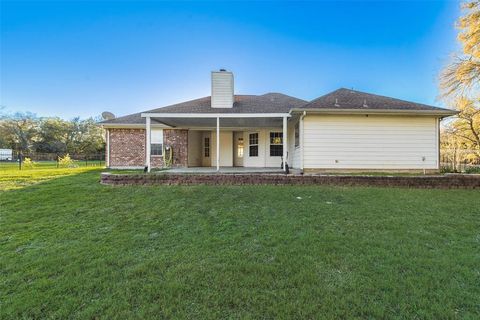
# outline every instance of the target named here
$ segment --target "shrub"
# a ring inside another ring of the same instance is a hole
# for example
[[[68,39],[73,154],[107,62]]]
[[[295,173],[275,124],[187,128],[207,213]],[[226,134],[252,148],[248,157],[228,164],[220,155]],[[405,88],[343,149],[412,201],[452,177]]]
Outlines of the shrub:
[[[457,171],[453,170],[453,167],[449,166],[442,166],[440,169],[440,173],[454,173]]]
[[[479,166],[475,167],[476,166],[469,166],[471,167],[466,167],[465,172],[465,173],[470,174],[480,174],[480,168]]]
[[[24,168],[33,168],[35,164],[36,163],[32,161],[31,158],[26,157],[25,159],[24,157],[23,163],[24,164],[22,164]]]
[[[58,158],[58,160],[59,166],[68,168],[72,168],[77,167],[77,166],[74,161],[74,160],[71,159],[68,153],[65,156],[61,157]]]

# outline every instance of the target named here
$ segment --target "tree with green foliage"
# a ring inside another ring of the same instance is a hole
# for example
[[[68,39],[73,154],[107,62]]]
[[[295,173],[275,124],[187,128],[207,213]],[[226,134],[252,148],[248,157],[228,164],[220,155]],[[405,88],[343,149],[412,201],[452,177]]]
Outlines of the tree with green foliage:
[[[38,118],[34,114],[28,113],[18,113],[9,116],[5,114],[0,121],[0,135],[6,147],[22,152],[26,152],[32,149],[34,143],[37,136],[38,128],[37,124]]]
[[[39,120],[38,129],[38,138],[36,142],[34,147],[35,151],[43,153],[63,153],[67,152],[65,138],[68,134],[69,129],[70,125],[68,121],[57,118],[45,118]]]
[[[13,115],[3,115],[0,119],[0,142],[2,147],[10,148],[23,153],[34,152],[42,153],[73,154],[91,154],[103,152],[105,147],[103,129],[98,126],[98,119],[90,118],[83,120],[77,117],[71,120],[64,120],[58,117],[52,118],[39,118],[34,115],[29,113],[25,114],[18,113]]]

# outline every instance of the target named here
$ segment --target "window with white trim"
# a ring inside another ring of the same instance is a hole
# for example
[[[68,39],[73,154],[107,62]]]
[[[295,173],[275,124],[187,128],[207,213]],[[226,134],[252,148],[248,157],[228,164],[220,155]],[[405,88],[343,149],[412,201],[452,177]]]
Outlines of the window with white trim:
[[[163,129],[152,129],[151,132],[151,155],[160,155],[160,157],[163,153]]]
[[[253,133],[249,134],[249,156],[252,157],[258,157],[258,146],[259,134],[257,133]]]
[[[278,156],[282,156],[283,154],[283,133],[281,132],[270,132],[270,156],[273,157]]]

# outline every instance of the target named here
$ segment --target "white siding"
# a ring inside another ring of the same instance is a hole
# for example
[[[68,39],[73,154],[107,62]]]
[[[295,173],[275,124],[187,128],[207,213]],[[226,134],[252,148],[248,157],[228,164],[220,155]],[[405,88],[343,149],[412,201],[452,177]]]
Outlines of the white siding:
[[[233,167],[233,131],[220,131],[220,166]],[[211,150],[210,150],[212,166],[216,166],[217,157],[216,152],[216,131],[212,131],[211,136],[212,136],[211,143]]]
[[[437,119],[433,117],[395,116],[381,116],[369,115],[347,116],[325,115],[321,116],[307,115],[304,120],[304,166],[307,170],[311,168],[330,169],[438,169],[438,150]]]
[[[233,74],[230,72],[223,71],[221,72],[212,72],[212,81],[211,108],[232,108],[234,101],[234,85]]]

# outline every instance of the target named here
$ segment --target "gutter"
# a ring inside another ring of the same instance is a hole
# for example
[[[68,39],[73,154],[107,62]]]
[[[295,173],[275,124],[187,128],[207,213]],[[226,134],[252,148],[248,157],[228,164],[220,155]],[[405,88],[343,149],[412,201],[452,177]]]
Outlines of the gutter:
[[[147,125],[143,124],[132,124],[112,123],[100,123],[99,125],[103,128],[105,129],[110,128],[122,128],[129,129],[127,128],[138,129],[145,129]],[[154,128],[173,128],[175,127],[159,124],[152,124],[151,127]]]
[[[381,110],[367,109],[337,109],[333,108],[317,109],[313,108],[309,109],[301,108],[294,108],[290,110],[290,114],[298,112],[307,112],[307,111],[311,114],[381,114],[404,115],[414,115],[435,116],[446,117],[455,115],[460,112],[453,110],[392,110],[385,109]]]

